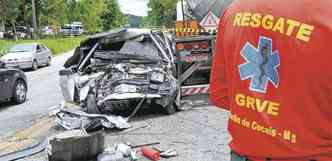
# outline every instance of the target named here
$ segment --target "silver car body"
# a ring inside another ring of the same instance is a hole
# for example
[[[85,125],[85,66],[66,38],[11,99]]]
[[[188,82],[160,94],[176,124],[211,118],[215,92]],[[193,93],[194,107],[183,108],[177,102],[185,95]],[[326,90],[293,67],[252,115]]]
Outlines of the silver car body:
[[[94,100],[100,111],[111,111],[114,109],[122,109],[128,107],[134,107],[138,100],[142,99],[146,99],[147,104],[155,104],[160,105],[166,108],[174,103],[179,88],[177,80],[174,76],[174,71],[175,67],[174,63],[175,59],[170,45],[171,41],[167,39],[166,34],[161,32],[144,29],[126,29],[119,31],[115,30],[108,33],[100,34],[91,37],[81,44],[78,51],[84,51],[88,43],[89,47],[84,53],[84,57],[79,59],[81,61],[74,63],[73,67],[60,72],[60,83],[63,94],[66,101],[79,103],[85,107],[89,108],[89,95],[93,95]]]
[[[5,62],[5,67],[8,68],[18,68],[23,69],[32,68],[34,60],[35,61],[36,61],[38,65],[39,66],[49,64],[52,58],[52,51],[42,44],[36,43],[27,43],[25,44],[19,44],[15,45],[10,49],[8,53],[1,57],[1,61]],[[22,50],[11,50],[14,49],[19,49],[22,48]],[[26,47],[26,49],[23,48]]]

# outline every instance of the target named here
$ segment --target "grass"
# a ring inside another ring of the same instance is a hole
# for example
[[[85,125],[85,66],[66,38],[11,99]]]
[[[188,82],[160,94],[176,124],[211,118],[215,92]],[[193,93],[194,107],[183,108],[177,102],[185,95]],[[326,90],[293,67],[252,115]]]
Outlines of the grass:
[[[0,40],[0,56],[4,55],[8,50],[10,47],[16,44],[22,43],[37,42],[41,43],[45,45],[52,51],[54,55],[57,55],[71,50],[80,44],[79,43],[86,37],[69,37],[67,38],[51,38],[36,40],[16,40],[18,41],[10,40]]]

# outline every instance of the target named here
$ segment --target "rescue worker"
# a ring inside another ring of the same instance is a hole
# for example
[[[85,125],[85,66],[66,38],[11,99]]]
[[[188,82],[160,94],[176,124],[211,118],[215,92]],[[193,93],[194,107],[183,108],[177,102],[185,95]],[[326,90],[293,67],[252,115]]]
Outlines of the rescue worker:
[[[332,56],[331,52],[332,48],[331,42],[332,34],[332,1],[328,0],[313,1],[309,0],[293,0],[289,1],[275,0],[235,0],[221,18],[216,44],[216,51],[213,62],[211,77],[211,100],[216,106],[230,111],[230,116],[228,128],[231,138],[230,146],[232,151],[231,156],[232,161],[248,160],[261,161],[332,161],[332,73],[331,68]]]

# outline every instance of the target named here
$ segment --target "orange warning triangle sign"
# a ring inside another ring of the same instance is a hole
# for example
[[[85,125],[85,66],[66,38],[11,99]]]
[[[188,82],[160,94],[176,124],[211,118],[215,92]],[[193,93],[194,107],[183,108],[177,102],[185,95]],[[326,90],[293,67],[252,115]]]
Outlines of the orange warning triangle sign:
[[[219,22],[219,18],[218,17],[214,15],[212,11],[209,11],[208,13],[203,19],[200,23],[201,26],[204,27],[218,27]]]

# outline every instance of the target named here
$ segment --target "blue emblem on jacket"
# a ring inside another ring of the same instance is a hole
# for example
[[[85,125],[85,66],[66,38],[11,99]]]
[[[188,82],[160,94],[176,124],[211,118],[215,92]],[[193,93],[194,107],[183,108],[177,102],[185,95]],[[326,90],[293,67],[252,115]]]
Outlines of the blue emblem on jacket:
[[[277,69],[280,65],[279,51],[272,51],[272,39],[266,37],[260,36],[259,39],[258,48],[254,47],[250,42],[246,42],[240,53],[243,58],[247,61],[239,66],[239,71],[241,80],[251,79],[249,89],[256,92],[265,93],[267,92],[267,86],[269,81],[277,88],[279,84],[279,80],[278,69]]]

